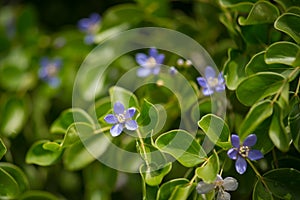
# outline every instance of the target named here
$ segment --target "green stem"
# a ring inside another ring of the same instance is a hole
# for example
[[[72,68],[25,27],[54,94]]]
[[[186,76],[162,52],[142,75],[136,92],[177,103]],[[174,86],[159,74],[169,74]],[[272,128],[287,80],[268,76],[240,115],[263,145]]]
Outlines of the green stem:
[[[225,164],[228,159],[228,157],[226,157],[223,164],[222,165],[220,172],[219,173],[221,177],[222,175],[222,174]]]
[[[266,188],[269,193],[272,194],[272,193],[269,188],[265,181],[264,180],[263,176],[261,176],[261,175],[258,171],[256,167],[254,166],[250,160],[246,159],[249,164],[255,173],[261,181]]]
[[[298,80],[298,83],[294,96],[298,96],[298,94],[300,86],[300,77]]]
[[[285,78],[282,85],[276,94],[272,101],[272,103],[276,103],[274,102],[277,101],[277,100],[282,92],[282,91],[287,83],[289,82],[290,78],[292,78],[295,73],[297,73],[300,68],[300,67],[296,67],[288,76],[286,79]]]
[[[196,179],[197,177],[197,174],[195,174],[189,183],[190,186]]]
[[[274,162],[275,168],[278,168],[278,162],[276,154],[274,147],[272,150],[272,154]]]
[[[144,156],[144,160],[146,164],[147,167],[151,166],[149,164],[149,162],[147,157],[147,153],[145,148],[145,144],[143,140],[142,136],[139,130],[139,129],[136,130],[140,143],[141,150]]]
[[[94,134],[97,134],[110,130],[111,127],[102,127],[104,128],[99,128],[101,129],[94,130]]]

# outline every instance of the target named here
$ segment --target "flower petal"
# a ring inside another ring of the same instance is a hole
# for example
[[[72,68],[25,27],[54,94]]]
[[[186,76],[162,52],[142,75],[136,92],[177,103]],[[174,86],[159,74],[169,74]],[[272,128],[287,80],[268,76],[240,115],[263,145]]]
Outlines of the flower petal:
[[[235,191],[238,187],[238,183],[236,179],[232,177],[226,177],[223,182],[223,184],[224,190],[229,191]]]
[[[214,69],[210,66],[207,66],[205,70],[205,78],[207,79],[211,77],[214,78],[216,77],[216,73]]]
[[[156,48],[153,47],[149,49],[149,56],[154,57],[152,58],[156,58],[158,56],[158,52]]]
[[[206,80],[202,77],[198,77],[197,80],[198,84],[202,87],[207,88],[208,86]]]
[[[230,200],[231,199],[231,195],[229,193],[222,190],[221,189],[218,193],[217,198],[217,200]]]
[[[131,118],[133,117],[136,111],[136,108],[132,107],[128,109],[126,113],[127,115],[128,113],[128,117],[126,115],[126,118]]]
[[[140,67],[137,71],[137,76],[140,77],[145,77],[150,75],[151,73],[151,69],[144,67]]]
[[[111,135],[114,137],[118,136],[119,135],[120,135],[123,130],[123,125],[121,124],[115,124],[110,130]]]
[[[137,122],[134,120],[129,120],[125,122],[125,125],[126,129],[131,130],[136,130],[138,127]]]
[[[159,54],[159,55],[155,57],[156,63],[158,64],[162,64],[165,58],[165,55],[163,54]]]
[[[254,160],[258,160],[264,157],[262,153],[258,150],[250,150],[248,153],[248,158],[253,161]]]
[[[152,74],[157,75],[159,74],[160,70],[160,66],[159,65],[157,66],[156,67],[152,69]]]
[[[52,77],[46,80],[49,84],[51,87],[55,88],[59,86],[60,84],[60,79],[56,77]]]
[[[242,157],[240,156],[239,155],[235,163],[235,165],[236,171],[240,174],[241,174],[245,173],[247,166],[246,160]]]
[[[116,103],[115,101],[114,108],[114,112],[117,114],[124,114],[125,109],[123,104],[121,102],[117,101]]]
[[[250,136],[249,134],[245,140],[244,139],[243,146],[250,146],[250,147],[255,145],[257,141],[257,138],[255,134],[250,134]]]
[[[116,116],[112,114],[109,114],[105,116],[104,119],[107,123],[111,124],[115,124],[118,123],[118,120]]]
[[[84,39],[85,44],[89,44],[87,45],[92,44],[93,44],[95,40],[95,39],[94,35],[90,34],[89,34],[85,36]]]
[[[220,74],[219,72],[218,79],[218,83],[220,84],[224,84],[225,80],[224,79],[222,71]]]
[[[228,157],[234,160],[236,160],[238,155],[238,151],[234,148],[232,148],[228,150],[227,153]]]
[[[215,181],[222,181],[224,179],[220,176],[222,175],[217,174],[217,177]]]
[[[204,96],[208,96],[214,93],[214,91],[209,88],[203,88],[202,92]]]
[[[234,134],[232,134],[231,137],[231,143],[233,147],[238,148],[239,148],[240,144],[240,140],[238,135]]]
[[[138,53],[137,55],[136,53],[136,62],[140,65],[142,66],[145,65],[146,61],[147,63],[148,56],[147,55],[142,53]]]
[[[199,194],[205,194],[213,190],[215,186],[214,184],[208,184],[202,181],[200,181],[197,185],[196,189]]]
[[[218,84],[215,88],[215,89],[217,92],[221,92],[225,90],[225,84]]]
[[[97,23],[101,20],[101,18],[99,14],[97,13],[93,13],[91,14],[89,20],[90,18],[90,23],[96,24]]]

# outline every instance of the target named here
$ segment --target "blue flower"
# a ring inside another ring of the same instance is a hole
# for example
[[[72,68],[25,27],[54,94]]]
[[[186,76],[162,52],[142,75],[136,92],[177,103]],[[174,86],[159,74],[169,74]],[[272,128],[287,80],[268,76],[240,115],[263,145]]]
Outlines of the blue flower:
[[[233,147],[234,148],[229,149],[227,153],[227,154],[231,159],[236,160],[235,165],[236,170],[239,174],[243,174],[246,170],[247,166],[247,163],[245,159],[248,158],[252,161],[257,160],[263,158],[263,154],[258,150],[254,150],[250,148],[255,145],[257,140],[257,138],[255,134],[250,134],[244,141],[242,145],[240,144],[240,140],[238,135],[233,134],[231,137],[231,143]]]
[[[40,62],[39,76],[43,81],[47,82],[50,86],[55,87],[59,86],[60,82],[60,80],[58,77],[58,72],[60,71],[61,65],[62,63],[60,59],[49,60],[48,58],[42,58]]]
[[[134,115],[136,110],[134,107],[128,108],[130,109],[125,110],[124,105],[120,102],[116,102],[113,109],[115,114],[109,114],[104,117],[104,119],[107,123],[112,124],[114,124],[110,130],[111,135],[114,137],[120,135],[124,128],[124,127],[128,130],[135,130],[139,127],[138,126],[136,121],[131,119]]]
[[[208,96],[212,94],[216,91],[217,92],[221,92],[225,90],[225,82],[222,73],[220,73],[217,77],[215,71],[211,66],[207,66],[205,70],[205,77],[198,77],[197,79],[198,83],[203,89],[203,94],[206,96]]]
[[[176,75],[178,73],[177,69],[173,66],[171,66],[169,70],[169,73],[172,75]]]
[[[224,179],[219,175],[218,174],[216,180],[212,183],[206,183],[202,181],[200,181],[197,185],[196,189],[199,194],[206,194],[215,189],[217,190],[217,200],[230,200],[231,196],[227,191],[235,191],[238,187],[238,183],[236,179],[232,177],[227,177]]]
[[[87,34],[85,37],[85,43],[88,44],[92,44],[94,41],[95,34],[99,31],[100,27],[100,23],[101,19],[100,15],[96,13],[92,13],[89,18],[84,18],[80,20],[79,20],[78,24],[78,28],[83,32]]]
[[[145,54],[141,53],[138,53],[136,56],[136,62],[141,66],[137,71],[137,76],[141,77],[145,77],[150,75],[152,74],[157,75],[160,71],[160,66],[163,62],[165,57],[164,54],[159,54],[156,48],[150,48],[149,51],[149,56]]]

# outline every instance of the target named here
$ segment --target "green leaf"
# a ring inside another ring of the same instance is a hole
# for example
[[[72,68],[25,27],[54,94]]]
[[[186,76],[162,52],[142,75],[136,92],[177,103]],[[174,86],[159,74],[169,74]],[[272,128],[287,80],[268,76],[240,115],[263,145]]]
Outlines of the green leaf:
[[[254,4],[249,14],[246,19],[243,17],[239,17],[239,19],[238,20],[240,25],[249,25],[267,23],[273,23],[279,15],[279,11],[276,6],[275,7],[272,3],[265,1],[258,1],[258,2]]]
[[[242,12],[249,12],[253,6],[253,2],[256,2],[252,0],[250,0],[245,2],[246,1],[234,0],[219,0],[220,5],[223,7]]]
[[[286,168],[282,169],[276,169],[269,171],[265,174],[264,173],[263,178],[268,187],[270,191],[267,190],[261,182],[259,179],[255,186],[253,195],[254,199],[261,199],[262,197],[266,197],[262,199],[272,199],[270,193],[271,193],[276,197],[282,199],[297,199],[300,195],[299,187],[298,183],[300,182],[300,173],[299,171],[292,168]],[[263,191],[267,192],[265,193],[267,194],[263,194]]]
[[[202,117],[200,121],[198,121],[198,125],[205,133],[212,142],[218,146],[219,146],[224,149],[229,149],[231,146],[230,141],[229,143],[230,132],[229,128],[225,121],[221,118],[215,115],[211,114],[208,114],[203,117]]]
[[[296,0],[273,0],[282,6],[285,10],[288,9],[288,8],[293,6],[298,7],[300,6],[300,2]]]
[[[19,197],[19,200],[59,200],[59,198],[48,192],[44,191],[32,190],[28,190],[30,191],[27,191]]]
[[[293,143],[296,149],[300,152],[300,104],[298,101],[298,103],[294,105],[289,115],[288,119],[289,123],[290,131],[293,141]]]
[[[253,133],[253,132],[257,127],[259,125],[265,120],[272,115],[273,111],[273,105],[271,101],[269,100],[266,100],[259,102],[251,107],[251,108],[245,118],[240,127],[239,134],[242,140],[246,138],[249,134]]]
[[[1,138],[0,139],[0,160],[6,153],[7,149]]]
[[[282,110],[277,102],[274,105],[274,109],[271,123],[269,131],[269,136],[272,141],[276,147],[280,150],[284,152],[286,152],[289,150],[289,146],[291,141],[291,139],[287,132],[283,123],[282,112]]]
[[[106,98],[102,98],[97,101],[96,102],[96,103],[89,108],[89,113],[91,113],[95,112],[98,119],[99,118],[103,118],[103,116],[107,114],[111,109],[111,105],[110,98],[108,97],[104,97]]]
[[[269,71],[280,73],[285,70],[290,69],[290,67],[286,65],[280,64],[272,64],[268,63],[268,65],[265,61],[265,50],[254,55],[251,59],[246,66],[246,73],[249,75],[254,74],[258,72],[271,72]]]
[[[209,183],[213,183],[216,179],[220,167],[218,154],[214,151],[212,155],[207,160],[205,165],[197,168],[196,171],[197,176],[203,180],[204,182]]]
[[[19,187],[17,183],[14,179],[8,172],[1,168],[0,169],[0,186],[1,184],[0,191],[0,198],[3,199],[12,199],[16,197],[20,192],[20,191]]]
[[[0,128],[1,134],[2,134],[7,137],[14,137],[20,132],[24,125],[27,118],[27,110],[26,105],[24,100],[12,97],[4,104],[4,108],[1,114],[2,115],[2,119],[0,123]]]
[[[300,51],[300,47],[294,43],[281,41],[281,42],[274,43],[271,45],[266,49],[265,58],[265,62],[268,64],[279,63],[295,67],[297,67],[297,65],[295,65],[295,60],[296,62],[297,55]]]
[[[202,148],[192,135],[187,132],[183,130],[172,130],[161,135],[156,139],[155,144],[158,149],[163,152],[170,154],[175,158],[183,165],[187,167],[192,167],[204,161],[206,155]]]
[[[99,44],[103,42],[107,39],[119,33],[128,29],[130,27],[126,24],[121,24],[121,25],[113,27],[110,28],[100,32],[100,33],[94,36],[94,42]]]
[[[110,143],[110,141],[104,133],[103,134],[101,133],[102,134],[97,134],[78,142],[67,148],[63,156],[63,162],[66,169],[71,170],[77,170],[81,169],[85,167],[91,163],[97,158],[101,156],[106,150],[108,146]]]
[[[47,140],[42,140],[36,142],[31,146],[26,155],[26,163],[31,164],[35,164],[43,166],[48,166],[56,162],[61,155],[62,151],[53,151],[45,149],[43,147],[44,144],[50,142]]]
[[[300,15],[299,15],[292,13],[284,13],[275,21],[274,26],[277,29],[287,34],[291,37],[298,43],[300,43],[300,26],[299,28],[300,20]]]
[[[252,199],[255,200],[274,200],[274,199],[271,192],[266,189],[260,179],[258,179],[254,186],[253,194],[252,195]]]
[[[135,95],[130,91],[120,87],[116,86],[109,88],[109,93],[111,98],[111,102],[114,104],[117,101],[119,101],[125,105],[123,106],[130,108],[128,107],[133,107],[138,108],[139,106],[138,101]]]
[[[155,186],[161,184],[162,181],[165,176],[166,175],[171,171],[172,167],[172,163],[168,163],[166,166],[161,169],[154,171],[151,169],[151,165],[150,167],[144,166],[146,165],[141,165],[140,169],[140,173],[143,177],[143,179],[147,184],[151,186]]]
[[[225,64],[224,67],[224,74],[226,82],[226,86],[231,90],[235,90],[240,82],[245,78],[245,66],[248,60],[248,58],[239,51],[231,49],[229,49],[228,52],[228,59]]]
[[[156,200],[173,200],[177,199],[178,200],[183,199],[187,199],[188,196],[192,188],[194,188],[194,187],[191,183],[190,185],[188,180],[183,178],[178,178],[180,179],[174,179],[169,181],[165,183],[160,187],[158,191]]]
[[[258,101],[264,98],[274,94],[281,88],[284,81],[285,77],[279,74],[271,72],[259,72],[261,73],[254,74],[248,77],[240,83],[240,84],[237,89],[236,93],[238,98],[240,102],[247,106],[251,106],[252,105]]]
[[[71,125],[75,122],[82,122],[93,125],[94,124],[93,120],[84,110],[77,108],[71,108],[73,109],[68,109],[62,112],[59,117],[55,120],[51,126],[50,131],[51,133],[55,133],[64,134],[66,133],[70,125]]]
[[[19,190],[22,193],[26,191],[29,187],[29,183],[27,178],[23,171],[18,167],[17,166],[10,163],[2,162],[0,164],[0,169],[6,171],[15,181],[18,184]]]

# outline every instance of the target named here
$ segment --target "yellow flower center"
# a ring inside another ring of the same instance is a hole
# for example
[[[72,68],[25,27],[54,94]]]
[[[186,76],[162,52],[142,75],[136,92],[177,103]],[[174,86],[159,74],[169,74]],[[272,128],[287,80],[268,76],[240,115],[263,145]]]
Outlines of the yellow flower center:
[[[145,66],[149,68],[154,68],[157,64],[157,63],[154,57],[149,57],[146,62]]]
[[[217,86],[218,84],[218,79],[213,77],[209,77],[207,80],[208,85],[213,88]]]
[[[119,122],[120,123],[124,123],[126,120],[125,115],[123,114],[119,114],[118,113],[117,118]]]
[[[239,150],[239,154],[243,157],[245,158],[248,157],[248,156],[250,149],[248,146],[240,146]]]
[[[58,71],[58,69],[56,65],[52,64],[48,64],[46,68],[47,74],[48,76],[53,77],[57,75]]]

